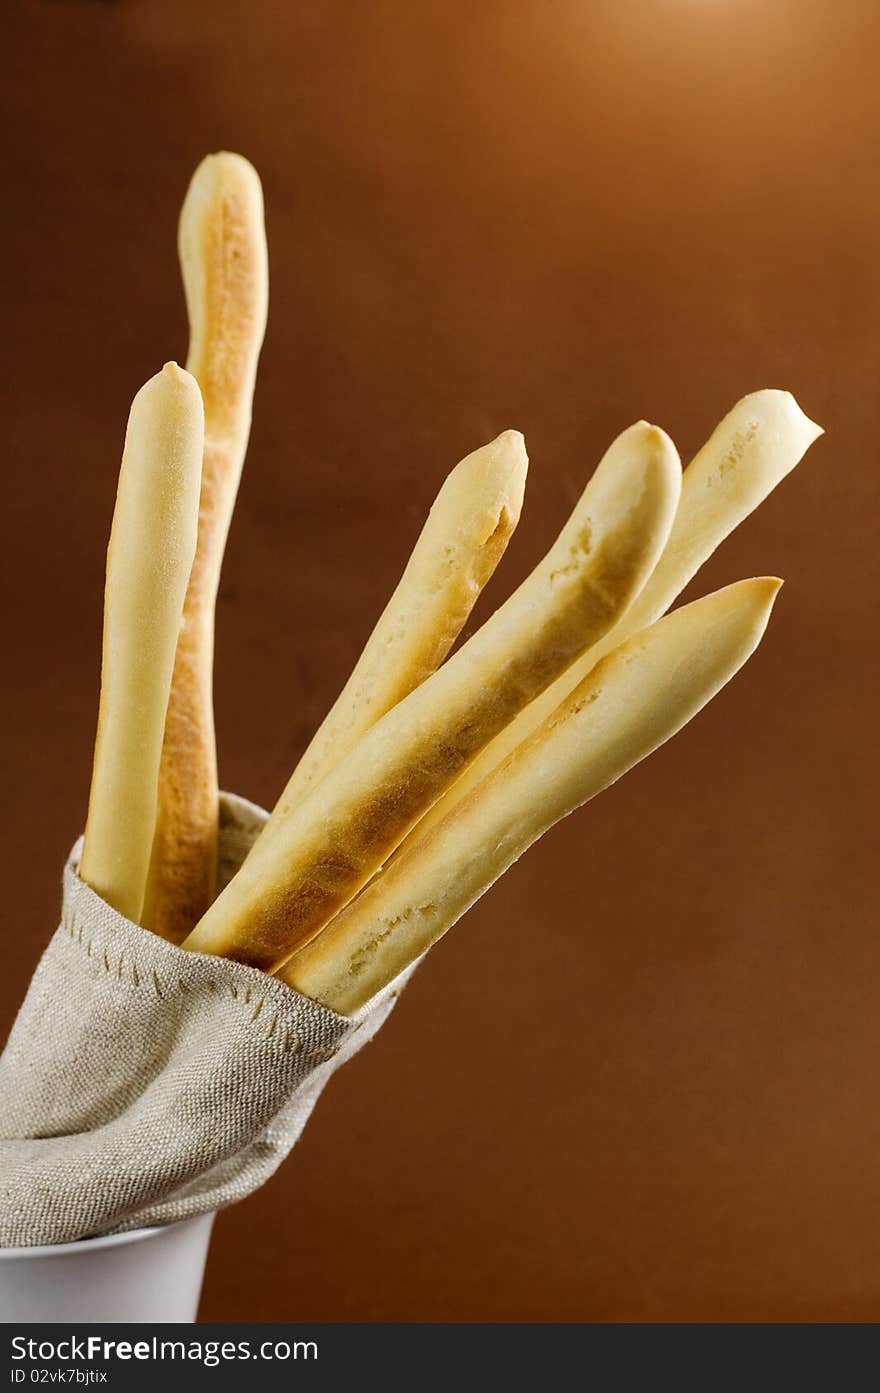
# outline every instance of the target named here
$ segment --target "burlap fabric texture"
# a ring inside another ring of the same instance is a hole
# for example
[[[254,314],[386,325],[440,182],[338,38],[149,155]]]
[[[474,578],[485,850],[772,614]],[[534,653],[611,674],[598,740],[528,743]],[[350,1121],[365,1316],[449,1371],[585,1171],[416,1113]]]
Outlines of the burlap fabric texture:
[[[179,1220],[241,1200],[268,1178],[295,1144],[329,1076],[371,1038],[386,1019],[403,983],[403,976],[353,1019],[342,1018],[259,971],[221,959],[184,951],[152,935],[114,911],[77,877],[81,841],[74,847],[64,871],[62,919],[37,968],[0,1062],[0,1246],[50,1244]],[[267,816],[251,803],[226,795],[221,812],[220,887],[232,876]]]

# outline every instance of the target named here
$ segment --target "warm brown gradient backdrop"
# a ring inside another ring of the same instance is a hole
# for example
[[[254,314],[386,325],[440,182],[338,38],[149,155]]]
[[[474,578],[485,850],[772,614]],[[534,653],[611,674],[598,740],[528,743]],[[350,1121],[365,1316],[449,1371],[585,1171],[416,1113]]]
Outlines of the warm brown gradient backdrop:
[[[58,910],[60,864],[84,820],[97,703],[103,562],[127,408],[136,387],[187,344],[175,249],[177,212],[193,167],[205,152],[226,147],[248,154],[265,181],[272,274],[271,307],[251,447],[227,558],[218,629],[216,698],[223,784],[269,804],[348,671],[399,573],[440,480],[458,458],[508,425],[525,431],[532,461],[524,519],[490,594],[496,603],[543,553],[612,436],[641,415],[665,426],[687,459],[739,396],[761,386],[789,387],[827,432],[800,468],[704,570],[700,589],[768,570],[787,578],[765,646],[737,681],[677,740],[533,850],[430,957],[380,1038],[331,1084],[293,1157],[259,1195],[219,1218],[202,1311],[204,1319],[436,1320],[857,1319],[880,1316],[880,943],[874,911],[877,449],[880,432],[880,184],[877,177],[880,9],[873,0],[211,0],[15,0],[4,8],[4,192],[0,261],[8,275],[4,373],[4,884],[2,1027],[8,1024]]]

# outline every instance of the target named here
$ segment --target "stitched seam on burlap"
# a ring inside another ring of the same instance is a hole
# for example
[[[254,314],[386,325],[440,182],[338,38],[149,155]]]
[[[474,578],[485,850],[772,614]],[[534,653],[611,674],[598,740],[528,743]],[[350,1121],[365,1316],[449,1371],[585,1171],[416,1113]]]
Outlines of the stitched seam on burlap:
[[[62,915],[62,925],[72,943],[86,950],[85,954],[99,971],[123,981],[127,955],[121,952],[117,961],[111,962],[107,948],[99,952],[93,938],[84,935],[82,922],[78,920],[76,911],[65,909]],[[248,1025],[254,1027],[255,1032],[267,1040],[275,1035],[278,1022],[277,1010],[269,1019],[262,1017],[266,997],[254,998],[250,985],[241,993],[234,982],[229,982],[228,987],[230,999],[239,1006],[252,1008],[241,1012]],[[284,1031],[280,1046],[285,1053],[303,1054],[304,1059],[316,1062],[324,1062],[335,1056],[341,1047],[341,1042],[333,1046],[313,1046],[306,1050],[302,1036],[288,1027]],[[163,998],[170,989],[168,979],[161,979],[155,969],[151,969],[146,988],[155,996]],[[130,960],[130,984],[139,991],[144,985],[144,980],[135,962]],[[194,988],[178,976],[175,987],[182,993],[192,995]],[[216,994],[219,987],[212,979],[207,979],[204,985],[207,991]]]

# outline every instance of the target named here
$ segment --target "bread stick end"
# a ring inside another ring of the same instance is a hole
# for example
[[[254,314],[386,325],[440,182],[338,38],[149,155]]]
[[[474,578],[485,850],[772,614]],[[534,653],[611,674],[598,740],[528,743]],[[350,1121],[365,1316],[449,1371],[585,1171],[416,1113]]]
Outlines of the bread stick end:
[[[659,454],[673,457],[680,468],[680,462],[677,450],[671,438],[663,428],[644,419],[640,419],[624,432],[624,436],[639,441],[644,449],[648,450],[652,449]]]
[[[170,360],[163,365],[161,374],[173,384],[189,389],[190,385],[197,387],[194,377],[174,360]]]
[[[249,191],[256,194],[262,201],[262,185],[256,169],[244,156],[230,151],[219,151],[206,155],[196,168],[191,178],[182,212],[182,217],[194,210],[194,206],[218,193],[223,186],[234,182],[242,186],[249,186]]]
[[[511,428],[500,433],[493,442],[497,447],[505,449],[512,449],[525,455],[525,438],[522,432]]]
[[[674,612],[682,615],[688,610],[695,615],[700,613],[699,606],[704,605],[707,612],[712,608],[720,615],[726,615],[725,623],[730,622],[744,636],[743,661],[755,649],[765,633],[776,599],[784,581],[774,576],[760,576],[737,581]]]
[[[500,434],[485,448],[485,452],[495,473],[508,475],[512,480],[524,480],[529,464],[524,435],[519,430],[509,429]],[[478,451],[468,458],[474,458],[483,455],[484,451]]]
[[[765,607],[768,618],[778,595],[784,583],[781,578],[773,576],[755,577],[753,583],[756,600]]]
[[[496,469],[505,476],[505,505],[512,521],[511,532],[519,518],[522,506],[529,462],[524,435],[517,430],[510,429],[501,433],[492,443],[495,460]]]
[[[182,417],[191,421],[194,429],[203,430],[203,412],[201,392],[194,376],[172,360],[168,362],[138,390],[132,405],[132,415],[136,420],[142,412],[159,413],[160,418],[170,412],[178,419]]]
[[[781,434],[791,435],[801,443],[801,454],[824,433],[824,429],[807,416],[792,393],[787,390],[765,388],[747,395],[738,402],[733,411],[756,418],[775,428]]]
[[[462,524],[481,544],[494,537],[498,544],[497,562],[520,517],[528,469],[528,460],[523,433],[512,429],[505,431],[461,460],[447,477],[431,511],[448,510],[451,530]],[[483,577],[486,581],[495,563]]]

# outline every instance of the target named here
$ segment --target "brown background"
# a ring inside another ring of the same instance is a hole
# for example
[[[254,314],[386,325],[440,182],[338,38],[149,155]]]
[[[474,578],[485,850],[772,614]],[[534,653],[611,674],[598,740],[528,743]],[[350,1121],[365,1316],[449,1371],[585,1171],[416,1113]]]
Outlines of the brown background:
[[[868,622],[876,583],[880,194],[877,172],[879,7],[871,0],[532,0],[240,0],[15,0],[4,8],[4,189],[0,261],[8,275],[3,390],[4,743],[5,1027],[57,912],[59,865],[83,821],[96,707],[103,560],[126,410],[139,383],[187,346],[175,255],[176,214],[192,168],[207,150],[246,152],[264,176],[272,263],[272,305],[247,471],[227,557],[218,633],[217,708],[224,785],[270,803],[346,673],[398,574],[441,477],[460,456],[508,425],[524,429],[533,461],[525,517],[491,593],[497,602],[541,555],[613,434],[641,415],[665,425],[687,459],[739,396],[762,385],[789,387],[828,432],[802,466],[703,571],[700,588],[766,570],[787,578],[767,643],[745,673],[683,736],[536,848],[430,957],[379,1040],[331,1085],[293,1158],[257,1196],[219,1219],[203,1318],[382,1320],[862,1319],[880,1316],[880,943],[872,917],[876,659]]]

